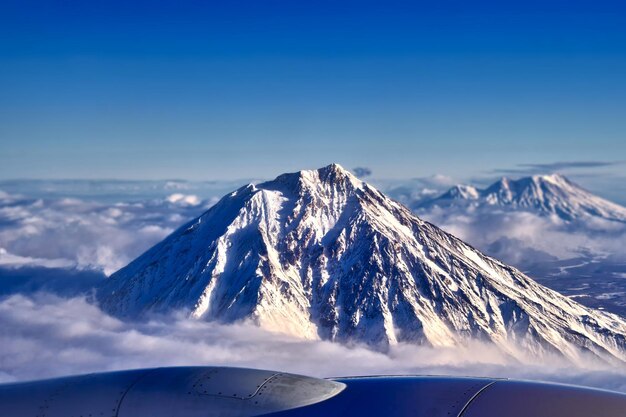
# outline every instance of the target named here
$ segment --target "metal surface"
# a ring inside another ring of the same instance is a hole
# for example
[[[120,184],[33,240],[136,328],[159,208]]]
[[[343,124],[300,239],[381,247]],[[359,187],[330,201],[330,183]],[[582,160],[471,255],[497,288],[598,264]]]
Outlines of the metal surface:
[[[337,382],[282,373],[247,369],[211,367],[181,367],[104,373],[54,379],[50,380],[15,384],[0,384],[0,417],[103,417],[249,417],[309,405],[329,398],[341,391],[345,386]]]
[[[252,416],[305,406],[330,398],[343,390],[344,384],[337,382],[289,374],[247,369],[229,368],[175,368],[167,370],[166,379],[155,374],[140,380],[127,394],[120,408],[119,417],[157,416],[204,417],[214,416],[227,417]]]
[[[149,372],[144,370],[98,374],[61,378],[44,381],[0,385],[0,416],[15,417],[27,416],[32,417],[93,417],[116,417],[119,407],[124,395],[136,381]]]
[[[274,417],[312,417],[316,416],[333,417],[361,416],[426,417],[456,417],[477,392],[491,383],[493,379],[469,378],[423,377],[365,377],[362,378],[336,379],[347,385],[346,389],[338,395],[325,401],[306,407],[282,413],[270,414]]]
[[[223,367],[182,367],[112,372],[13,384],[0,384],[0,417],[250,417],[254,416],[279,417],[410,417],[626,417],[626,395],[606,391],[553,384],[474,378],[412,376],[396,377],[363,377],[326,380],[277,372]]]
[[[343,392],[329,400],[306,407],[268,415],[267,417],[378,417],[382,416],[397,417],[614,417],[626,417],[626,395],[607,391],[562,385],[519,381],[432,377],[378,377],[370,378],[337,379],[348,385]]]
[[[498,381],[483,392],[473,401],[461,417],[475,417],[496,416],[521,417],[626,417],[626,396],[611,392],[563,385],[527,382],[513,381]]]

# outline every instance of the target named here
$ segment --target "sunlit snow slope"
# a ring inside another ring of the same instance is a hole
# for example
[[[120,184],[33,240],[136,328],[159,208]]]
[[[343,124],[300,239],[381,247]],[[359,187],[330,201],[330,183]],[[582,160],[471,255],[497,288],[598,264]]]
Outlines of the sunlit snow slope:
[[[574,359],[585,353],[611,361],[626,361],[626,324],[616,316],[588,309],[538,284],[517,270],[483,254],[451,235],[413,215],[408,209],[392,200],[337,165],[331,165],[321,169],[281,175],[273,181],[244,187],[226,196],[207,212],[187,224],[109,278],[99,295],[102,307],[118,316],[134,317],[177,310],[187,311],[193,318],[231,322],[248,319],[267,329],[289,333],[305,338],[319,338],[342,342],[361,342],[380,349],[402,342],[439,346],[459,345],[472,338],[493,343],[514,355],[524,352],[532,354],[555,353]]]

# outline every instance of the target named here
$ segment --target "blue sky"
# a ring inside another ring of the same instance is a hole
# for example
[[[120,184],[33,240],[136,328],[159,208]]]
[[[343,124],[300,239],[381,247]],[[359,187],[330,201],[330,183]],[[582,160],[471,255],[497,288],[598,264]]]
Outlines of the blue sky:
[[[54,1],[4,0],[0,6],[0,178],[166,178],[215,179],[271,177],[281,172],[321,166],[336,161],[348,167],[366,166],[382,177],[412,177],[440,173],[462,178],[526,164],[588,161],[605,163],[626,160],[626,4],[608,1],[431,2],[311,1],[170,1]],[[624,164],[603,165],[605,173],[625,175]]]

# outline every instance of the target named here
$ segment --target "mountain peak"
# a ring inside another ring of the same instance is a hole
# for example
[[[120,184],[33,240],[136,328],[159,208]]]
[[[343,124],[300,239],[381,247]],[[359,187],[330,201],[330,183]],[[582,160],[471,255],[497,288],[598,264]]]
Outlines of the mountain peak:
[[[525,352],[556,352],[575,359],[578,347],[606,360],[626,360],[626,324],[613,317],[586,308],[536,283],[515,269],[486,256],[453,236],[411,214],[409,210],[359,180],[336,164],[320,169],[282,175],[275,180],[228,195],[202,215],[182,227],[108,279],[97,295],[104,309],[119,316],[134,316],[177,310],[186,311],[192,318],[225,322],[251,321],[266,329],[305,338],[362,343],[381,349],[402,342],[440,346],[457,345],[474,338],[491,342],[513,355]]]
[[[340,165],[336,163],[331,164],[313,171],[307,171],[310,172],[317,172],[317,178],[323,181],[330,182],[342,182],[347,181],[354,185],[361,185],[362,181],[360,180],[353,174],[348,170],[344,168]],[[307,172],[306,170],[301,172]]]
[[[318,169],[318,171],[331,171],[345,173],[349,173],[349,171],[342,167],[340,164],[336,163],[332,163],[324,167]]]
[[[508,188],[509,187],[512,180],[509,177],[503,176],[496,182],[496,184],[500,184],[503,186]]]
[[[538,183],[544,182],[553,184],[558,185],[567,185],[572,184],[570,180],[562,174],[558,173],[553,173],[549,174],[536,175],[532,176],[532,180]]]
[[[477,188],[470,185],[459,184],[450,188],[442,197],[452,199],[462,199],[473,200],[479,198],[479,192]]]
[[[548,174],[525,177],[514,180],[503,177],[485,189],[475,189],[477,194],[460,192],[463,186],[454,187],[439,197],[424,203],[417,207],[422,209],[434,206],[445,207],[462,204],[468,204],[475,207],[484,206],[491,206],[506,207],[513,209],[531,211],[544,215],[555,216],[566,222],[591,216],[603,218],[607,220],[626,222],[626,208],[594,195],[576,184],[561,174],[553,173]]]
[[[363,187],[363,182],[339,164],[334,163],[321,168],[312,170],[304,170],[292,173],[288,173],[280,175],[274,180],[259,184],[259,188],[270,188],[277,184],[282,184],[286,186],[293,192],[300,193],[306,190],[318,190],[325,187],[334,189],[351,191]]]

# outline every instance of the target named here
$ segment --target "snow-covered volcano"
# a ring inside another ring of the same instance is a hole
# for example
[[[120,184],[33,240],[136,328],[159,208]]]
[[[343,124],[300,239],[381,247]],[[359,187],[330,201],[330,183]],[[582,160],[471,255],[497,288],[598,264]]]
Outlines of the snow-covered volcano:
[[[405,342],[437,346],[459,345],[472,338],[493,343],[513,354],[556,352],[575,359],[584,352],[609,360],[626,361],[626,324],[616,316],[588,309],[538,284],[517,270],[483,254],[451,235],[415,216],[406,208],[355,177],[338,165],[331,165],[324,168],[281,175],[273,181],[244,187],[226,196],[208,211],[185,225],[109,278],[99,294],[101,306],[118,316],[131,317],[180,309],[199,319],[227,322],[250,320],[267,329],[289,333],[305,338],[319,338],[342,342],[360,342],[384,349],[390,344]]]
[[[591,193],[559,174],[539,175],[513,180],[504,177],[485,189],[479,189],[466,185],[460,185],[453,187],[445,193],[434,199],[420,204],[416,209],[426,209],[436,206],[444,208],[464,206],[477,207],[501,207],[509,209],[530,211],[544,215],[553,215],[566,221],[591,217],[598,217],[607,220],[626,222],[626,208],[595,195]]]

